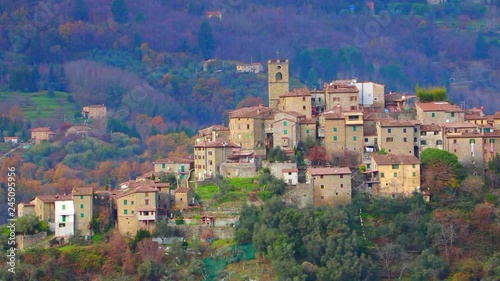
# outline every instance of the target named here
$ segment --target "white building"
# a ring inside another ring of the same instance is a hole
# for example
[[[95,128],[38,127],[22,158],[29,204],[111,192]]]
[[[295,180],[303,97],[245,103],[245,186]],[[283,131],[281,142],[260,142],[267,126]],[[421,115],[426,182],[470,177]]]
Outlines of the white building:
[[[287,168],[283,169],[282,168],[283,179],[287,184],[292,185],[297,185],[298,181],[298,169],[296,168],[285,169]]]
[[[66,195],[60,196],[55,200],[55,237],[68,237],[74,235],[74,217],[75,213],[73,200],[71,195]]]

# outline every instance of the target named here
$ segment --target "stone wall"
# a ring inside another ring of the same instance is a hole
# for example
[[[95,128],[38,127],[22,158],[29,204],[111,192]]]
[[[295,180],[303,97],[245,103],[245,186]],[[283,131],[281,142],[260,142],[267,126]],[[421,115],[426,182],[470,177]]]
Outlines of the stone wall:
[[[254,163],[222,163],[220,166],[220,174],[224,177],[234,178],[239,177],[243,177],[247,178],[256,176],[256,164]]]
[[[48,233],[44,232],[40,232],[40,233],[33,235],[17,235],[16,240],[16,248],[23,250],[31,246],[40,242],[46,238]]]
[[[230,239],[234,238],[234,227],[210,227],[198,225],[177,225],[172,227],[183,237],[187,240],[196,239],[200,239],[201,234],[205,230],[209,230],[213,231],[213,235],[215,239]]]
[[[301,208],[313,205],[313,189],[311,184],[300,183],[293,187],[289,187],[283,196],[283,201],[288,205],[295,205]]]
[[[295,163],[287,162],[283,163],[279,163],[275,162],[271,163],[267,161],[263,161],[262,163],[262,167],[264,168],[268,168],[273,176],[277,177],[275,178],[283,179],[282,170],[283,169],[288,169],[297,168],[297,164]]]

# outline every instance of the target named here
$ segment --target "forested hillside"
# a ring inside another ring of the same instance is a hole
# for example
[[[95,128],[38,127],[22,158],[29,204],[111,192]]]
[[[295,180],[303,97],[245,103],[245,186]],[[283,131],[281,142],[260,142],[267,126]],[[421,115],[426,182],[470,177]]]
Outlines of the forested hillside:
[[[266,102],[266,77],[249,74],[235,74],[236,61],[266,63],[267,59],[278,56],[291,59],[292,75],[310,87],[318,87],[325,81],[354,77],[386,83],[386,91],[413,91],[416,85],[446,85],[454,102],[465,102],[467,107],[484,105],[488,113],[497,110],[498,103],[486,102],[493,99],[498,88],[499,43],[497,2],[453,1],[443,5],[429,5],[424,1],[292,1],[194,1],[53,0],[40,2],[28,1],[2,1],[0,7],[0,88],[14,96],[2,99],[2,111],[23,100],[23,94],[13,95],[12,91],[29,92],[40,90],[70,92],[79,106],[91,103],[104,103],[116,112],[119,119],[133,123],[136,115],[142,113],[152,117],[160,115],[174,128],[181,123],[193,128],[224,121],[224,113],[248,97],[259,97]],[[204,73],[202,61],[211,58],[222,60],[210,65]],[[221,17],[207,18],[208,11],[220,12]],[[245,104],[260,103],[258,99]]]

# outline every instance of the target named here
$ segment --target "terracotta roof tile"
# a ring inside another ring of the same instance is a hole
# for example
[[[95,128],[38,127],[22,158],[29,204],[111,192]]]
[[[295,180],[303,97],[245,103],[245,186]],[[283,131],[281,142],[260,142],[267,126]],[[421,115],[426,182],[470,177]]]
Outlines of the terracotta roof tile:
[[[248,107],[237,109],[233,111],[229,112],[229,118],[255,118],[260,116],[269,117],[267,116],[272,116],[273,114],[276,110],[273,108],[262,106],[255,106],[253,107]]]
[[[95,190],[91,187],[74,187],[72,191],[72,195],[78,196],[79,195],[93,195],[94,191]]]
[[[417,124],[419,124],[419,122],[415,120],[405,120],[387,119],[382,119],[378,121],[380,123],[381,127],[413,127]]]
[[[419,159],[416,156],[412,155],[404,155],[382,154],[373,154],[372,157],[377,164],[378,165],[386,165],[399,164],[403,164],[407,165],[410,164],[419,164],[421,163]]]
[[[296,97],[307,96],[311,96],[311,93],[308,88],[296,88],[290,92],[279,96],[280,97]]]
[[[455,105],[451,105],[450,103],[446,102],[431,102],[427,103],[417,102],[415,103],[416,107],[417,107],[421,109],[425,112],[430,111],[435,111],[456,112],[464,112],[464,110],[459,107]]]
[[[353,172],[347,167],[322,167],[320,168],[308,168],[307,171],[309,174],[314,175],[325,175],[350,174]]]

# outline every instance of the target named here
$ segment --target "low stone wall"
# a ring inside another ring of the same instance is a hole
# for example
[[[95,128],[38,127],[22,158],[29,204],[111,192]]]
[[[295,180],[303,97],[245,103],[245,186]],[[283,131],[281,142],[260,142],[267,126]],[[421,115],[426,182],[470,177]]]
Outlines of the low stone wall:
[[[243,177],[248,178],[257,176],[256,175],[256,164],[254,163],[222,163],[220,166],[220,174],[224,177],[232,178]]]
[[[283,201],[288,205],[295,205],[300,208],[302,208],[313,205],[313,189],[311,184],[300,183],[295,186],[287,188],[287,190],[283,196]]]
[[[43,240],[47,237],[47,233],[45,232],[40,232],[40,233],[33,235],[17,235],[16,240],[16,247],[21,250],[23,250],[42,241]]]
[[[183,237],[187,240],[195,239],[199,239],[202,234],[204,230],[211,230],[215,239],[230,239],[234,238],[234,227],[212,227],[197,225],[177,225],[172,227]]]
[[[282,169],[288,169],[297,168],[297,164],[295,163],[288,162],[280,163],[275,162],[271,163],[267,161],[263,161],[262,163],[262,167],[264,168],[268,168],[273,176],[280,179],[283,179]]]

